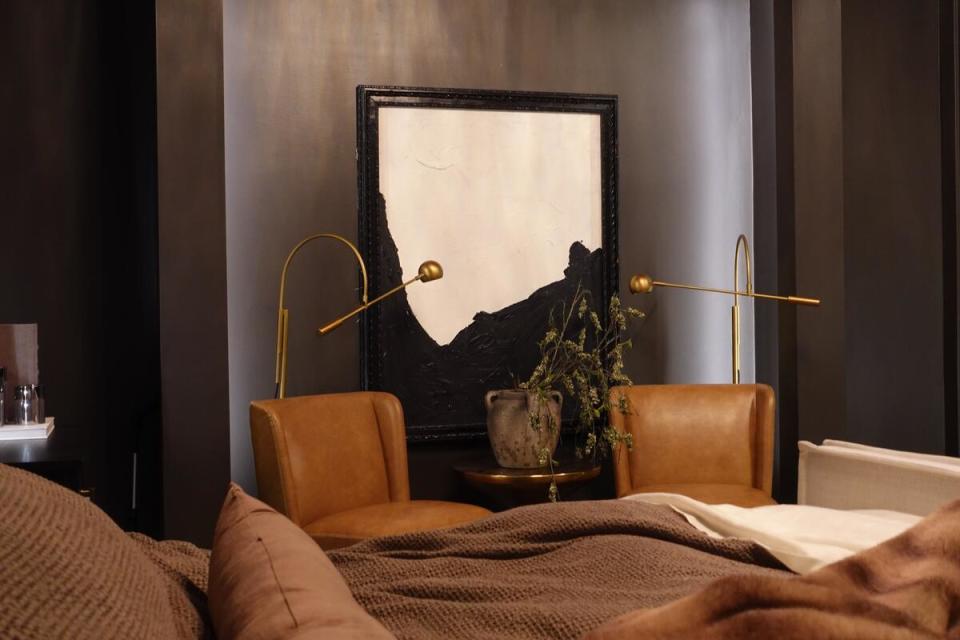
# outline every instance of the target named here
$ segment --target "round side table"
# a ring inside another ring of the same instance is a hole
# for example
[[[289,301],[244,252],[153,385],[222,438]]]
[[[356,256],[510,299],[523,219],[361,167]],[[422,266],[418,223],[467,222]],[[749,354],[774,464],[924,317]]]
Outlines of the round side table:
[[[492,458],[487,457],[464,461],[453,466],[469,485],[493,499],[503,508],[550,501],[548,495],[550,483],[555,480],[562,500],[573,489],[585,484],[598,476],[601,471],[601,466],[590,461],[578,461],[562,462],[554,467],[553,475],[548,468],[520,469],[499,467]]]

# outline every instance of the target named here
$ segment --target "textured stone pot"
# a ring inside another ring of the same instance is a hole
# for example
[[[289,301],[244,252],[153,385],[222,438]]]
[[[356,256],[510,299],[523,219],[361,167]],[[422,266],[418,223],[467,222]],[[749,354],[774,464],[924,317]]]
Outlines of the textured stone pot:
[[[555,391],[550,392],[546,401],[542,401],[536,393],[523,390],[497,390],[488,392],[485,397],[488,436],[498,464],[506,468],[540,468],[539,451],[547,447],[552,455],[558,444],[562,395]],[[531,415],[537,415],[539,410],[541,418],[541,429],[535,430],[531,425]],[[548,428],[548,415],[552,415],[556,429]]]

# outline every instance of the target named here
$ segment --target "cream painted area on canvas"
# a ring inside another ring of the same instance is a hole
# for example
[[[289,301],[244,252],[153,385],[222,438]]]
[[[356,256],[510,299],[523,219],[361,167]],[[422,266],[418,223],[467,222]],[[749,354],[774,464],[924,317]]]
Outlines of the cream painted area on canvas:
[[[571,244],[579,240],[591,251],[602,246],[600,116],[590,114],[386,107],[379,110],[380,190],[386,202],[387,226],[397,246],[404,280],[414,277],[421,262],[431,257],[444,265],[444,279],[406,289],[410,307],[425,330],[440,345],[448,344],[481,311],[494,312],[523,299],[544,285],[562,279]]]

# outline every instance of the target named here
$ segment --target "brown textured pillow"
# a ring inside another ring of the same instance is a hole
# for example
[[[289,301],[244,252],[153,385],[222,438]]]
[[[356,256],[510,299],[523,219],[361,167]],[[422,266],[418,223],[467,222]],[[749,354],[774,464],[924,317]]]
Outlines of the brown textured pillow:
[[[366,639],[396,639],[357,603],[339,572],[316,543],[291,521],[262,502],[249,496],[236,484],[231,483],[216,526],[210,564],[208,602],[218,640],[230,640],[234,638],[274,640],[321,638],[327,640]]]
[[[179,638],[178,630],[170,603],[165,577],[129,537],[90,501],[53,483],[25,471],[0,464],[0,638],[36,639],[63,638]]]

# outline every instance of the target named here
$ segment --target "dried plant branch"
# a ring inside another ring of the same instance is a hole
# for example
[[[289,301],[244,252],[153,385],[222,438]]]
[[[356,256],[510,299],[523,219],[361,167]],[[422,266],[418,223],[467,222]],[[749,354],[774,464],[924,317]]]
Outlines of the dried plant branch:
[[[629,412],[629,402],[623,394],[611,405],[610,388],[633,383],[624,370],[623,353],[632,347],[632,341],[625,336],[631,321],[644,318],[643,312],[631,307],[622,307],[618,296],[611,296],[605,327],[594,307],[591,292],[579,285],[569,303],[562,301],[549,312],[547,332],[539,343],[541,358],[528,379],[517,387],[534,392],[539,400],[538,406],[544,406],[551,391],[558,391],[566,396],[575,408],[575,453],[578,458],[591,457],[596,461],[605,457],[621,443],[631,449],[633,440],[629,434],[622,434],[608,424],[608,415],[613,410]],[[560,428],[548,411],[544,421],[543,412],[539,407],[536,414],[531,413],[530,426],[537,431],[545,427],[553,431]],[[540,464],[549,467],[552,475],[556,464],[548,449],[540,451]],[[555,480],[550,484],[549,495],[552,502],[559,498]]]

